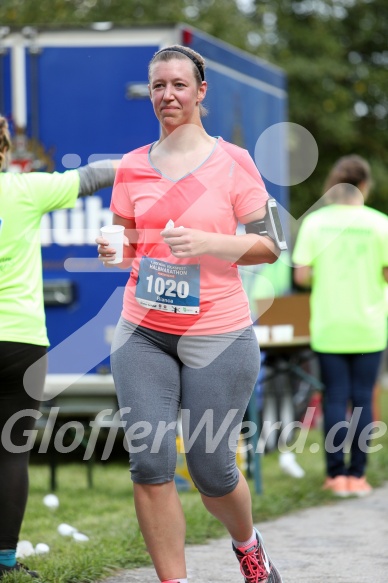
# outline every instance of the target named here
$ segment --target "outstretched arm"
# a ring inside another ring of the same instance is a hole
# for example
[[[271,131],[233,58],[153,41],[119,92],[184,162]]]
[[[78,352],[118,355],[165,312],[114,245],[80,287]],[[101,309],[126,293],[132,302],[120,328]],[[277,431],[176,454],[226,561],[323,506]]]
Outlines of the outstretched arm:
[[[79,168],[78,171],[80,178],[79,192],[78,197],[82,197],[91,195],[96,191],[103,188],[112,186],[114,182],[116,171],[119,164],[119,160],[114,160],[106,159],[104,160],[100,160]]]

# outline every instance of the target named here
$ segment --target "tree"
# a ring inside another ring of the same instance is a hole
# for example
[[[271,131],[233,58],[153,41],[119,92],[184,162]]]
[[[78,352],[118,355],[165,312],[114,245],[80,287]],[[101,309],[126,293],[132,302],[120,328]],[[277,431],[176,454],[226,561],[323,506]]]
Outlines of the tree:
[[[364,156],[371,164],[376,183],[371,203],[385,212],[388,211],[388,100],[386,89],[387,84],[388,54],[385,46],[388,33],[388,6],[384,0],[273,0],[266,2],[256,0],[252,17],[261,33],[262,42],[254,52],[285,68],[289,78],[289,120],[300,124],[310,131],[316,140],[319,148],[319,162],[313,174],[307,181],[291,188],[292,209],[295,216],[301,216],[322,193],[322,183],[333,162],[340,156],[354,152]]]
[[[301,216],[321,195],[324,178],[335,160],[345,154],[356,152],[370,160],[375,181],[371,204],[384,211],[388,211],[388,107],[387,85],[388,53],[386,47],[388,32],[388,5],[386,0],[165,0],[157,3],[153,0],[2,0],[0,8],[0,26],[43,25],[86,26],[93,22],[109,21],[123,25],[187,22],[204,31],[280,66],[287,72],[289,83],[289,120],[307,129],[316,140],[319,151],[318,164],[312,175],[302,183],[291,187],[291,210],[295,216]],[[291,160],[303,160],[303,152],[294,152],[290,149]]]

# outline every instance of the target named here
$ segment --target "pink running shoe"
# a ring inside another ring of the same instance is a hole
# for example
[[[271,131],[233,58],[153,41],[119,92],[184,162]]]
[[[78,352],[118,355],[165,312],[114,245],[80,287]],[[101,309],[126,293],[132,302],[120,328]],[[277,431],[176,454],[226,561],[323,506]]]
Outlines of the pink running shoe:
[[[372,492],[372,488],[370,484],[369,484],[364,476],[360,477],[350,476],[348,478],[348,491],[350,495],[354,495],[359,497],[363,497],[368,495]]]
[[[344,475],[339,475],[333,478],[330,477],[326,478],[323,488],[324,490],[328,490],[332,492],[335,496],[342,497],[348,497],[349,495],[348,481],[348,477]]]
[[[282,583],[282,579],[279,573],[270,560],[264,548],[262,537],[259,532],[255,528],[257,542],[247,547],[239,547],[237,548],[232,544],[233,549],[240,564],[240,569],[246,583]]]

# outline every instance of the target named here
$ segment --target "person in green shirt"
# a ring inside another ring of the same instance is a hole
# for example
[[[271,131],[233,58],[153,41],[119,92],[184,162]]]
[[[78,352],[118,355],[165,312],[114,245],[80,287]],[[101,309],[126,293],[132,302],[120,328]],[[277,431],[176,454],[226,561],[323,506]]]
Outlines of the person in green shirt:
[[[29,571],[16,561],[16,549],[28,495],[28,469],[29,451],[24,451],[25,437],[31,432],[35,419],[30,415],[22,415],[23,410],[39,410],[39,395],[43,394],[46,371],[46,355],[48,343],[45,321],[43,291],[40,234],[40,224],[42,216],[49,211],[74,207],[78,197],[92,194],[95,190],[113,185],[115,174],[114,162],[107,160],[99,162],[62,173],[49,173],[39,172],[20,174],[0,172],[0,437],[0,579],[7,573],[22,570],[35,578],[37,574],[33,571]],[[0,171],[5,165],[7,153],[11,148],[11,140],[7,120],[0,115]],[[23,377],[28,368],[37,362],[28,381],[33,384],[34,399],[24,390]],[[9,443],[4,436],[6,427],[13,420]]]
[[[311,288],[311,315],[310,326],[311,344],[319,358],[322,380],[325,386],[323,404],[325,447],[327,478],[323,487],[339,496],[366,495],[372,490],[365,477],[368,443],[366,433],[372,426],[372,396],[382,354],[387,344],[385,292],[388,275],[388,216],[364,205],[372,183],[369,164],[358,155],[348,155],[337,161],[328,176],[324,191],[329,204],[305,217],[298,234],[293,254],[295,284]],[[345,425],[349,402],[352,408],[352,422],[354,434],[351,444],[349,465],[345,462],[344,446],[347,430]]]

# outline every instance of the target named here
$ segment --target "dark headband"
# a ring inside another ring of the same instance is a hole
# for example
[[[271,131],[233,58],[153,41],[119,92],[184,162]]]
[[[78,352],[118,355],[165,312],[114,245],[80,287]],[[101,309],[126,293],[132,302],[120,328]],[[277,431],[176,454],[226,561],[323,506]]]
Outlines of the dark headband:
[[[166,47],[168,48],[161,49],[155,56],[163,52],[171,51],[176,52],[178,52],[186,56],[194,63],[198,70],[202,81],[205,79],[203,66],[199,60],[193,55],[189,52],[182,48],[174,47]]]

